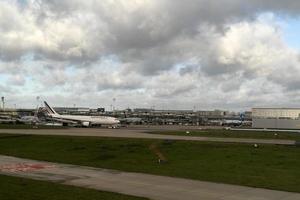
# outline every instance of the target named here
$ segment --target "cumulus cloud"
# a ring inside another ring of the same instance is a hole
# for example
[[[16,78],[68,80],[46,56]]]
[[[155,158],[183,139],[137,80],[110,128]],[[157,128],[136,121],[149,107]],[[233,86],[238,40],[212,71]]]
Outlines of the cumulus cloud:
[[[299,62],[298,58],[299,52],[296,50],[288,47],[285,43],[279,26],[275,24],[269,24],[259,19],[257,21],[249,23],[250,22],[243,22],[231,25],[228,27],[228,31],[216,41],[217,43],[215,50],[215,59],[213,63],[204,67],[205,72],[216,74],[224,74],[228,73],[233,74],[237,72],[243,72],[243,79],[254,79],[258,77],[264,77],[268,80],[279,84],[287,89],[299,89],[297,86],[298,82],[295,74],[299,73]],[[282,72],[284,69],[284,77]]]
[[[33,96],[38,95],[50,96],[59,94],[61,98],[56,100],[66,102],[76,96],[78,101],[84,103],[92,97],[104,100],[101,96],[109,95],[105,103],[108,106],[112,95],[124,99],[119,103],[125,106],[132,104],[138,106],[149,106],[164,101],[169,101],[174,108],[183,108],[196,104],[200,107],[248,108],[268,101],[274,97],[282,97],[282,105],[298,93],[299,87],[298,75],[300,69],[299,50],[289,47],[283,37],[282,24],[278,20],[279,15],[282,19],[298,17],[300,2],[292,0],[283,1],[275,0],[258,1],[226,0],[221,2],[216,0],[189,0],[185,1],[157,0],[135,0],[131,1],[119,0],[87,1],[73,0],[40,0],[14,1],[2,0],[0,4],[0,84],[10,85],[10,91],[20,91],[25,93],[24,89]],[[1,88],[3,95],[9,92]],[[97,104],[93,100],[92,107]]]

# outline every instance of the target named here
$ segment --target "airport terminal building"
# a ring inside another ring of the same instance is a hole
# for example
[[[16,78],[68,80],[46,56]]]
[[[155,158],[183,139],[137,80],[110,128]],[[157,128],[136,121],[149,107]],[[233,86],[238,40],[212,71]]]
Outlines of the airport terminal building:
[[[255,128],[265,128],[284,129],[300,129],[300,108],[253,108],[252,111],[252,127]]]

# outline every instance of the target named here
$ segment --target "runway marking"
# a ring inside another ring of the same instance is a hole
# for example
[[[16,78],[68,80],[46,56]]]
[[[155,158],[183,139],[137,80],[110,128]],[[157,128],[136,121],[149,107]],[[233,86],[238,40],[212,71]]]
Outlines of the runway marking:
[[[49,168],[53,168],[56,166],[54,165],[47,164],[27,163],[19,163],[15,164],[8,164],[0,166],[0,171],[3,172],[31,172],[37,170],[45,169]]]

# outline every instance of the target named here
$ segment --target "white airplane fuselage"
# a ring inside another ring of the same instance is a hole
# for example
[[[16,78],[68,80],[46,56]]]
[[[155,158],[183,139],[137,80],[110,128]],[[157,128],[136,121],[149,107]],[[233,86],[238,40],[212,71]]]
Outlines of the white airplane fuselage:
[[[103,116],[92,116],[74,115],[67,115],[51,114],[50,116],[55,119],[63,121],[63,120],[72,122],[81,122],[81,124],[86,125],[89,123],[89,125],[115,125],[119,123],[119,122],[120,121],[113,117]]]
[[[44,102],[48,115],[49,116],[57,121],[61,122],[66,123],[76,124],[84,126],[99,125],[109,125],[114,126],[120,123],[120,122],[117,118],[106,116],[94,116],[74,115],[61,115],[57,113],[55,113],[57,112],[46,103],[48,102]]]

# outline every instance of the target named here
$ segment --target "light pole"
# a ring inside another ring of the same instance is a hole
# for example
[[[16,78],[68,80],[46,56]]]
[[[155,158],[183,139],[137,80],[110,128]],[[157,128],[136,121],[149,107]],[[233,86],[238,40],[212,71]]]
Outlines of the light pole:
[[[40,101],[39,103],[40,97],[41,96],[37,96],[36,98],[37,102],[37,110],[39,106]]]
[[[116,98],[113,98],[113,111],[115,111],[115,106]]]
[[[38,95],[36,98],[37,102],[37,106],[35,114],[35,117],[39,116],[38,115],[39,107],[39,103],[40,97]]]
[[[5,109],[5,97],[3,96],[1,97],[3,112]]]

